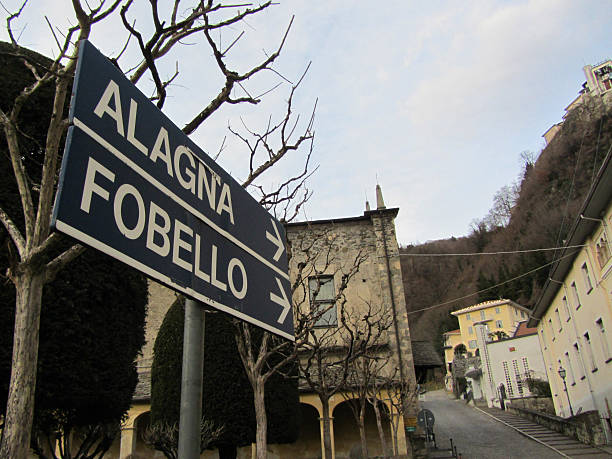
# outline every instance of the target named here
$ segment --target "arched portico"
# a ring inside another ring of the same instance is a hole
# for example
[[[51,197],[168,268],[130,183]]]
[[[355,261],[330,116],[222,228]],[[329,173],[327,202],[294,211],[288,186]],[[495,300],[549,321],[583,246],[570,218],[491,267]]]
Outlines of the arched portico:
[[[126,459],[133,456],[135,452],[138,437],[137,433],[138,421],[143,419],[145,415],[149,417],[150,409],[150,404],[136,404],[132,406],[128,412],[128,417],[122,426],[121,430],[120,445],[120,452],[119,459]]]

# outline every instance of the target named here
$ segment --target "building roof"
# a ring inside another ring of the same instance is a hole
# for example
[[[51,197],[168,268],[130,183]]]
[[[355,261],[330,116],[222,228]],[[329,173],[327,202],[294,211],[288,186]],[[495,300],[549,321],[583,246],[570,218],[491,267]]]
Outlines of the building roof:
[[[537,328],[527,327],[527,325],[528,321],[523,321],[518,324],[518,326],[515,331],[513,337],[518,337],[530,335],[535,334],[537,334]]]
[[[470,306],[456,311],[451,312],[451,314],[457,316],[466,313],[501,305],[508,304],[529,313],[529,309],[526,308],[510,300],[506,299],[500,299],[498,300],[493,300],[487,301]]]
[[[306,221],[290,222],[285,222],[284,226],[289,228],[294,227],[324,224],[346,223],[350,222],[367,221],[371,220],[371,215],[382,214],[387,214],[396,217],[399,211],[399,208],[382,208],[384,209],[366,210],[363,215],[351,217],[346,217]]]
[[[461,330],[459,329],[454,330],[448,331],[443,333],[443,335],[457,334],[461,334]]]
[[[445,365],[442,359],[436,351],[432,341],[412,341],[412,352],[415,366],[428,367],[440,367]]]
[[[569,233],[563,249],[555,253],[556,262],[552,267],[551,273],[537,301],[528,325],[532,327],[537,326],[537,322],[543,317],[573,265],[575,259],[582,250],[574,248],[582,244],[595,230],[600,223],[594,219],[599,219],[609,204],[612,196],[612,168],[610,164],[611,153],[608,153],[587,196]]]

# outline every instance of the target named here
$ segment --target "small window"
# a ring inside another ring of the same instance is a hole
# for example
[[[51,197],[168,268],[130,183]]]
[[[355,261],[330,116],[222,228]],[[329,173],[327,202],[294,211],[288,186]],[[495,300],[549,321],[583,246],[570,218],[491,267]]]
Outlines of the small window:
[[[480,311],[480,316],[481,320],[485,320],[486,316],[485,318],[485,311],[483,310]]]
[[[468,332],[470,335],[473,334],[473,327],[471,326],[468,327]]]
[[[501,312],[501,309],[498,307],[495,308],[495,313],[498,314],[502,313]]]
[[[496,320],[495,324],[497,328],[503,328],[503,324],[502,320]]]
[[[570,315],[569,304],[567,299],[565,295],[562,299],[562,303],[567,317],[566,321],[570,321],[571,317]]]
[[[567,370],[568,378],[570,385],[574,385],[576,381],[575,375],[573,369],[573,368],[570,357],[568,352],[565,352],[565,358]]]
[[[578,373],[578,371],[583,369],[583,365],[580,365],[581,359],[580,351],[579,346],[577,341],[573,345],[573,352],[575,357],[575,361],[579,364],[577,369],[576,369]],[[581,370],[579,374],[577,374],[578,379],[582,380],[585,379],[585,375],[584,375]]]
[[[555,316],[557,321],[559,332],[563,331],[562,330],[562,324],[560,314],[558,309],[559,308],[555,309]]]
[[[506,384],[507,394],[511,399],[514,395],[514,393],[509,370],[507,361],[503,361],[502,364],[504,372]]]
[[[580,299],[578,292],[578,290],[575,282],[572,282],[570,287],[571,287],[573,298],[576,305],[576,310],[580,308],[581,304]]]
[[[582,273],[587,293],[588,294],[593,289],[587,264],[585,263],[584,263],[581,268]]]
[[[595,321],[599,335],[599,339],[602,350],[603,355],[606,363],[612,362],[612,356],[610,350],[610,345],[604,324],[602,319],[600,318]]]
[[[599,264],[602,269],[605,266],[610,257],[610,252],[605,234],[602,234],[598,241],[596,245],[596,253]]]
[[[315,323],[315,327],[333,327],[337,325],[337,312],[335,302],[335,290],[332,276],[319,276],[309,278],[309,289],[312,313],[319,316]]]
[[[515,380],[519,395],[522,396],[523,394],[523,383],[519,369],[518,363],[517,360],[512,360],[512,367],[514,372]]]
[[[584,341],[588,356],[591,369],[592,373],[593,372],[597,371],[597,367],[596,365],[592,347],[590,336],[588,332],[586,332],[583,336]]]
[[[524,312],[525,311],[521,311],[520,315],[521,313],[521,318],[525,318],[526,316]]]
[[[549,327],[551,334],[552,339],[554,340],[555,338],[554,328],[553,325],[552,320],[550,317],[548,320]]]
[[[470,313],[467,313],[466,316],[466,320],[471,320]]]
[[[530,375],[530,370],[527,357],[522,357],[522,361],[524,373],[526,377],[529,377]]]
[[[469,340],[468,345],[468,346],[470,349],[474,349],[477,348],[477,340]]]

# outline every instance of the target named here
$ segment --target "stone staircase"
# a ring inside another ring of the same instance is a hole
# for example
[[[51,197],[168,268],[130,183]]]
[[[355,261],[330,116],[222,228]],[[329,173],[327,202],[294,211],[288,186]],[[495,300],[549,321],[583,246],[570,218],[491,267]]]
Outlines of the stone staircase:
[[[603,458],[612,458],[612,454],[605,449],[594,447],[583,443],[529,420],[496,408],[477,407],[475,408],[497,420],[514,429],[520,433],[556,451],[560,456],[568,458],[586,458],[590,459]]]

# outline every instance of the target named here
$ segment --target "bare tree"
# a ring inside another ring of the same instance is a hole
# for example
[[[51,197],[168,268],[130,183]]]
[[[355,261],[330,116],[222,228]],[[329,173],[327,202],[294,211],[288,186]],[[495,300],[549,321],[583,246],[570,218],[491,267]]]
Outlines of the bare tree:
[[[368,301],[366,314],[360,314],[353,313],[349,320],[354,323],[362,330],[360,334],[362,342],[358,344],[363,350],[362,354],[352,363],[350,370],[342,395],[349,405],[358,425],[361,443],[362,457],[368,457],[368,452],[365,428],[365,416],[368,403],[374,407],[383,455],[387,456],[386,444],[382,427],[378,402],[380,397],[379,390],[381,386],[377,382],[389,373],[390,369],[388,363],[390,356],[390,351],[388,345],[388,331],[392,325],[392,313],[380,306],[376,307]]]
[[[167,459],[178,459],[178,443],[179,429],[176,423],[171,425],[167,423],[161,422],[150,426],[146,429],[143,435],[143,439],[146,444],[157,450],[162,452]],[[204,452],[206,448],[223,434],[224,426],[215,426],[213,422],[202,420],[200,426],[200,453]]]
[[[57,431],[55,436],[43,433],[36,429],[34,430],[31,447],[35,455],[42,459],[52,458],[89,459],[102,458],[111,447],[114,441],[120,433],[120,423],[101,423],[89,425],[82,428],[65,430],[63,429]],[[57,443],[51,440],[57,438]]]
[[[262,459],[267,456],[267,419],[265,409],[265,398],[264,386],[268,378],[277,372],[281,372],[288,364],[293,363],[300,352],[310,347],[312,338],[316,333],[317,326],[337,304],[343,305],[346,301],[344,294],[349,282],[358,271],[365,258],[360,250],[351,264],[343,270],[336,272],[342,278],[334,298],[326,307],[314,309],[305,306],[303,301],[296,304],[295,298],[308,298],[308,280],[313,272],[316,258],[323,256],[327,262],[324,266],[329,267],[334,257],[335,246],[332,240],[325,238],[325,250],[312,250],[299,243],[288,250],[291,257],[297,256],[306,261],[300,262],[292,286],[292,295],[294,302],[295,343],[264,332],[260,343],[253,340],[252,327],[245,323],[236,320],[236,339],[239,352],[254,393],[254,402],[257,426],[256,437],[257,458]],[[286,373],[285,377],[296,377]],[[348,353],[352,355],[352,345]]]
[[[385,379],[384,384],[392,410],[391,415],[391,424],[393,431],[393,439],[394,455],[399,455],[398,438],[400,419],[403,419],[406,413],[412,412],[411,406],[415,405],[418,395],[418,388],[416,384],[404,381],[400,381],[400,379],[396,377],[396,373],[394,373]]]
[[[485,218],[485,222],[490,230],[500,227],[506,227],[509,223],[512,215],[512,211],[518,198],[519,190],[519,185],[515,183],[511,185],[504,185],[495,193],[493,206]]]
[[[223,86],[215,97],[194,114],[182,130],[187,134],[192,133],[220,108],[228,104],[258,104],[262,96],[252,96],[246,86],[257,75],[269,70],[280,76],[272,67],[281,52],[291,24],[280,38],[278,47],[247,71],[239,72],[230,68],[226,62],[228,54],[244,34],[233,31],[244,19],[263,11],[272,5],[270,0],[255,6],[248,4],[226,4],[209,0],[195,1],[190,8],[177,0],[161,11],[156,0],[149,1],[149,18],[139,17],[138,22],[131,16],[133,0],[115,0],[90,3],[73,0],[74,25],[62,31],[50,25],[50,35],[58,46],[57,58],[48,66],[37,65],[18,44],[14,25],[28,4],[25,0],[19,10],[8,15],[6,25],[13,47],[12,55],[20,59],[32,74],[32,82],[26,85],[8,109],[0,110],[0,121],[20,196],[22,215],[12,215],[0,207],[0,220],[10,237],[12,257],[7,275],[16,287],[16,307],[11,377],[0,451],[0,457],[26,458],[30,442],[35,388],[41,300],[43,286],[54,278],[57,272],[85,250],[77,243],[58,255],[53,252],[62,236],[50,231],[50,216],[57,182],[60,145],[69,123],[65,115],[69,88],[72,83],[78,58],[78,41],[89,37],[93,27],[119,17],[125,29],[126,45],[113,60],[119,67],[126,48],[136,48],[141,61],[125,73],[134,84],[142,82],[145,75],[151,78],[155,87],[150,99],[163,109],[171,83],[178,77],[178,69],[167,79],[162,78],[158,65],[162,57],[167,57],[190,37],[194,41],[198,32],[205,36],[205,45],[212,53],[216,67],[224,80]],[[40,183],[31,183],[23,161],[29,152],[23,150],[22,112],[31,98],[48,84],[54,87],[54,98],[44,146],[44,159]],[[253,155],[248,159],[249,171],[244,186],[262,186],[255,183],[282,158],[297,150],[302,143],[313,142],[312,119],[296,140],[292,141],[292,133],[298,132],[297,121],[291,119],[291,104],[296,85],[292,85],[286,117],[277,127],[271,126],[263,136],[263,141],[274,131],[282,131],[281,146],[267,151],[268,157],[263,159]],[[273,210],[279,206],[287,214],[294,212],[288,202],[297,196],[308,197],[299,191],[308,175],[309,152],[303,169],[276,188],[262,193],[261,202]],[[235,37],[224,49],[213,39],[212,30],[226,30]]]
[[[367,258],[362,250],[356,250],[353,256],[345,260],[340,258],[340,248],[337,243],[337,236],[330,227],[316,232],[309,228],[293,242],[292,252],[299,258],[297,275],[293,293],[295,313],[298,322],[311,325],[305,330],[305,338],[298,348],[298,361],[300,377],[308,388],[318,395],[322,405],[323,435],[323,447],[327,458],[332,457],[331,426],[329,407],[330,398],[343,388],[350,371],[350,365],[361,353],[363,343],[368,341],[372,329],[369,325],[370,317],[367,313],[363,317],[364,324],[351,320],[353,317],[347,309],[347,299],[345,294],[350,282],[359,271],[362,264]],[[322,279],[341,279],[331,296],[321,295]],[[317,299],[324,296],[324,300]]]

